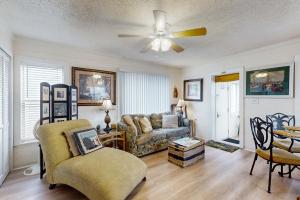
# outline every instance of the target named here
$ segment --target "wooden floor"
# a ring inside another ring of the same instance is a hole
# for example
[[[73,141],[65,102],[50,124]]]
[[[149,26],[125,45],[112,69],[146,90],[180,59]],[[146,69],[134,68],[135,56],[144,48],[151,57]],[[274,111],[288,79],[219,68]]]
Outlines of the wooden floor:
[[[279,177],[277,173],[278,169],[273,173],[272,188],[272,194],[266,193],[267,185],[267,168],[268,166],[264,160],[258,159],[255,167],[253,176],[249,176],[249,170],[251,166],[254,154],[246,151],[239,150],[233,153],[229,153],[216,149],[210,147],[206,147],[206,154],[204,159],[189,167],[185,168],[178,167],[172,164],[167,161],[167,151],[162,152],[150,155],[143,158],[148,167],[147,181],[140,184],[134,192],[130,195],[129,199],[140,200],[169,200],[167,199],[189,200],[193,199],[198,200],[222,200],[247,199],[251,200],[262,199],[283,200],[288,199],[295,200],[297,196],[300,196],[300,171],[294,171],[292,179]],[[23,176],[21,172],[14,172],[8,176],[0,190],[0,200],[15,200],[19,199],[26,200],[41,199],[46,200],[53,199],[57,200],[82,199],[86,199],[82,194],[67,186],[61,185],[52,191],[48,190],[48,185],[45,180],[41,181],[38,176]]]

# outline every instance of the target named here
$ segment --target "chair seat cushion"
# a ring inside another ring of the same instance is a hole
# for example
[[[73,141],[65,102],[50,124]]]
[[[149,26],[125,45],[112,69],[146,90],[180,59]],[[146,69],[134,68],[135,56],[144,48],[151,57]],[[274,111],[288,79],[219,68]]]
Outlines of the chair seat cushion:
[[[189,128],[187,127],[180,127],[176,128],[164,129],[164,131],[166,134],[168,139],[172,138],[176,138],[185,136],[189,134],[190,132]]]
[[[103,148],[86,155],[74,157],[64,161],[57,165],[54,172],[54,177],[55,183],[59,183],[66,184],[78,190],[84,194],[90,199],[117,200],[125,199],[131,192],[141,181],[146,175],[146,166],[142,160],[126,152],[120,150],[109,148]]]
[[[146,133],[139,136],[137,140],[137,144],[140,145],[146,144],[146,143],[158,141],[167,139],[166,138],[166,134],[163,130],[165,129],[155,129],[150,132],[151,133]]]
[[[275,147],[283,149],[288,151],[291,144],[291,140],[289,139],[278,139],[273,142],[273,146],[275,146]],[[300,146],[299,142],[295,141],[291,149],[292,152],[296,153],[300,153]]]
[[[272,151],[273,158],[273,162],[278,163],[294,165],[300,165],[300,157],[294,154],[282,149],[277,148],[273,148]],[[270,160],[270,150],[263,150],[259,148],[257,148],[256,151],[257,154],[261,157],[267,160]]]

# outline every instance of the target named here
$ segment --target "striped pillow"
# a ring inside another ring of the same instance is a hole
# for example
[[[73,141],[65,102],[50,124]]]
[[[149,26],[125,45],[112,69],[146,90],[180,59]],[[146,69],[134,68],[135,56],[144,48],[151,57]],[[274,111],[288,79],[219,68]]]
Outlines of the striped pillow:
[[[178,116],[176,115],[163,115],[162,120],[162,128],[178,128]]]

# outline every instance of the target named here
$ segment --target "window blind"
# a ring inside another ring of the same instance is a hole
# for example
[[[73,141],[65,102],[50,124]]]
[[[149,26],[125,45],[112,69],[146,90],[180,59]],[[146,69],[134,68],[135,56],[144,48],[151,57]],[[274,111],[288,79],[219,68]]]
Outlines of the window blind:
[[[5,178],[9,171],[9,143],[10,139],[9,128],[9,103],[10,99],[9,90],[9,80],[10,71],[9,73],[10,67],[10,58],[5,52],[0,49],[0,186]]]
[[[8,132],[9,111],[8,113],[9,105],[9,93],[8,88],[9,88],[8,84],[9,78],[9,65],[10,59],[6,54],[1,51],[0,52],[0,129],[7,129]],[[0,135],[1,137],[1,133]]]
[[[53,84],[63,83],[64,78],[63,71],[63,67],[46,67],[27,65],[22,65],[21,68],[22,69],[21,76],[21,97],[21,133],[20,137],[21,143],[28,142],[26,141],[34,140],[33,131],[34,126],[40,118],[40,82],[47,82],[52,85]]]
[[[170,110],[170,88],[169,77],[162,75],[157,75],[142,73],[124,72],[120,72],[120,114],[147,114],[165,112]]]

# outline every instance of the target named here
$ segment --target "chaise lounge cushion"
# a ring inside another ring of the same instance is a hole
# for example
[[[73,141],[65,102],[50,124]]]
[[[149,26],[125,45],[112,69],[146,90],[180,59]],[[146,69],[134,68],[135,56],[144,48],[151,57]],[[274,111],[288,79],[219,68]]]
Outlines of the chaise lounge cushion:
[[[103,148],[83,156],[72,157],[64,132],[77,128],[91,126],[88,120],[81,119],[79,120],[74,120],[58,123],[47,124],[39,127],[38,133],[45,161],[47,182],[51,184],[66,184],[78,190],[87,196],[91,200],[120,200],[125,198],[140,182],[146,176],[146,167],[142,160],[126,152],[110,148]]]
[[[60,163],[56,168],[54,172],[54,176],[55,182],[67,184],[86,194],[89,199],[106,200],[118,200],[125,199],[136,186],[146,175],[146,166],[144,162],[134,156],[123,151],[109,148],[104,148],[83,156],[74,157]]]

